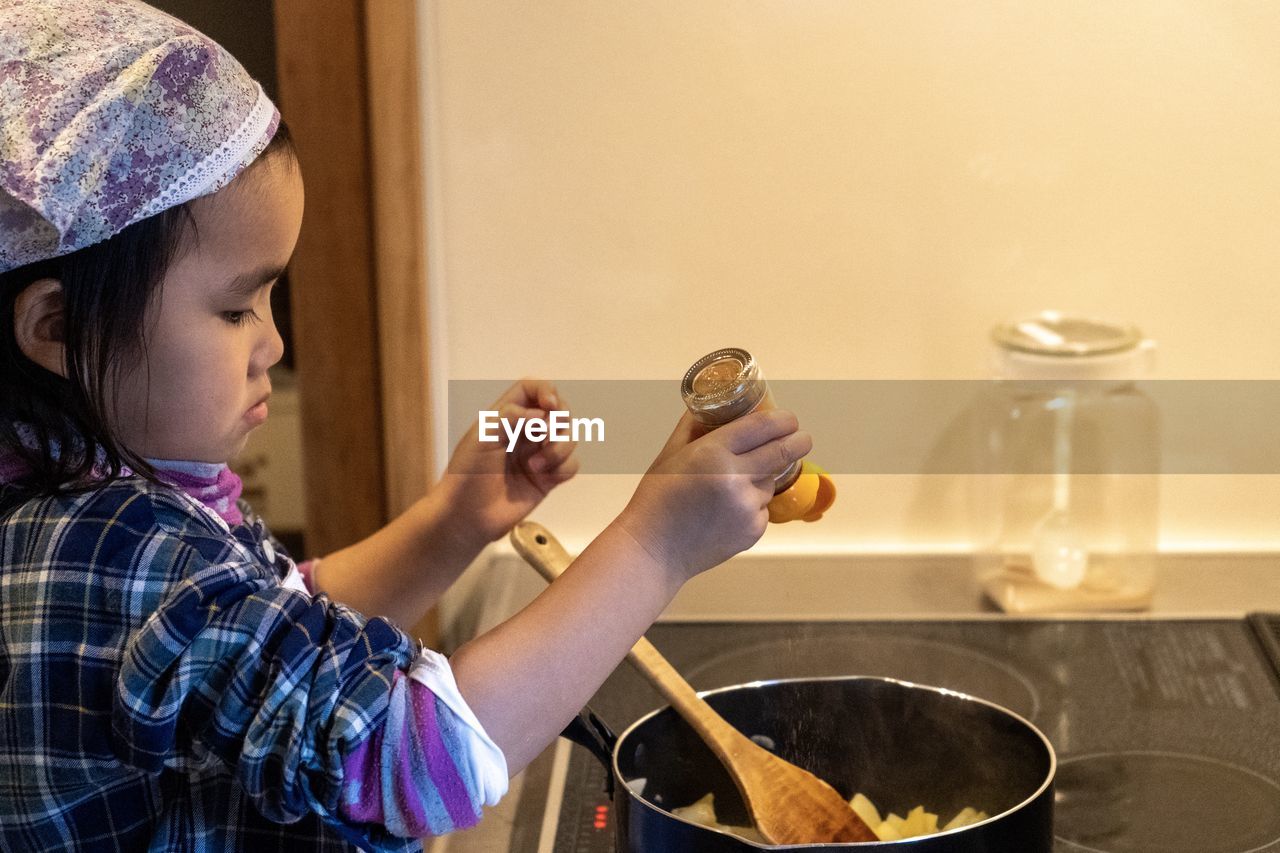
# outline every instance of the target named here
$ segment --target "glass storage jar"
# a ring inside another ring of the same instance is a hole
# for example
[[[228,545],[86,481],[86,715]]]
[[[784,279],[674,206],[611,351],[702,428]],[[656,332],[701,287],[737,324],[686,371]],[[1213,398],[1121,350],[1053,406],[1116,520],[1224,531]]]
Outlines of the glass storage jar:
[[[1063,611],[1139,610],[1149,608],[1154,590],[1158,527],[1159,426],[1155,404],[1135,382],[1149,372],[1155,347],[1134,326],[1045,312],[1035,317],[998,326],[993,332],[997,379],[981,405],[979,485],[975,506],[978,530],[975,564],[984,593],[1003,610],[1021,613]]]

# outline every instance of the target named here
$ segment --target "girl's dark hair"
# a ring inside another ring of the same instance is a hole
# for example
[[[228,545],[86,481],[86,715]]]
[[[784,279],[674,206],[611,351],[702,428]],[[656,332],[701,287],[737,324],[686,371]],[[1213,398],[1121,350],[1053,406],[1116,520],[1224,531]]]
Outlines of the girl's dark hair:
[[[17,455],[29,470],[7,488],[3,504],[26,497],[81,490],[105,478],[119,477],[124,466],[153,481],[156,474],[144,460],[120,442],[110,426],[116,420],[112,393],[127,367],[145,354],[144,318],[189,228],[195,230],[190,201],[130,225],[109,239],[57,258],[37,262],[0,274],[0,453]],[[30,285],[43,278],[57,279],[62,285],[67,379],[47,370],[26,357],[17,343],[14,326],[16,298]],[[297,152],[283,120],[258,161],[276,153],[288,153],[293,163]]]

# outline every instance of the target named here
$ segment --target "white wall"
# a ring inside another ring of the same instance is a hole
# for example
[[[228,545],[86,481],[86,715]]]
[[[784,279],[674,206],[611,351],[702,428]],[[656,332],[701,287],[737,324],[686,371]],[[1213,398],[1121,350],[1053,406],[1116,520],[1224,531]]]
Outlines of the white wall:
[[[1134,321],[1160,342],[1160,378],[1280,378],[1280,239],[1280,5],[1265,1],[1127,0],[932,2],[873,0],[421,0],[426,82],[431,293],[439,432],[444,435],[445,380],[511,377],[672,379],[673,423],[680,410],[675,383],[694,357],[721,345],[747,346],[777,378],[956,378],[985,376],[987,330],[998,320],[1051,307]],[[965,547],[964,486],[953,478],[845,476],[837,509],[821,523],[773,529],[762,547],[932,550]],[[1280,477],[1165,477],[1162,542],[1169,548],[1280,548]],[[622,507],[635,478],[586,474],[554,495],[536,517],[578,547]]]

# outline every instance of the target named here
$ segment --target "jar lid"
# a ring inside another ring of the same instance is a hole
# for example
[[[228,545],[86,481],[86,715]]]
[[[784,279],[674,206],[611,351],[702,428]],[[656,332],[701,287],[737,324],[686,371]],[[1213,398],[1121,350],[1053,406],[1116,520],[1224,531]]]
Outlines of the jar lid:
[[[765,389],[762,376],[753,356],[743,348],[722,348],[699,358],[687,371],[681,383],[681,394],[687,407],[701,421],[709,425],[722,425],[753,409],[764,395]]]
[[[1154,362],[1155,341],[1144,339],[1137,326],[1068,315],[1055,311],[1044,311],[1034,317],[997,326],[992,332],[992,339],[996,346],[994,366],[997,377],[1005,379],[1040,380],[1134,380],[1151,374]]]
[[[999,325],[992,332],[992,338],[997,345],[1007,350],[1043,356],[1075,358],[1108,355],[1134,349],[1143,341],[1142,334],[1136,326],[1063,314],[1056,311],[1045,311],[1034,317]]]

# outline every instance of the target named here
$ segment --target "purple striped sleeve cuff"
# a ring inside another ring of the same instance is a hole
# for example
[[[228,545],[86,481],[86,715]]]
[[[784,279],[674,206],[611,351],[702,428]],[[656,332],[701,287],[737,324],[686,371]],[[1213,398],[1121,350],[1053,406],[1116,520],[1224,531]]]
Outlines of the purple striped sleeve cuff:
[[[340,814],[352,822],[381,824],[396,836],[417,838],[440,835],[474,825],[481,818],[483,805],[494,805],[506,789],[505,761],[464,704],[458,714],[454,708],[462,702],[443,657],[426,649],[408,676],[398,670],[395,674],[388,715],[385,723],[345,759]],[[422,682],[433,682],[442,696]]]

